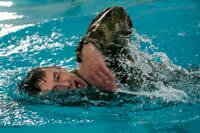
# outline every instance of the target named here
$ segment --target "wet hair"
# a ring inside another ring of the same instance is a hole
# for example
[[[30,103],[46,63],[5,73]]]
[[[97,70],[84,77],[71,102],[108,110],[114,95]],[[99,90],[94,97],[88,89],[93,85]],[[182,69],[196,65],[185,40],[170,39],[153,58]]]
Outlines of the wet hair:
[[[23,79],[23,80],[18,86],[19,91],[28,93],[29,94],[34,95],[38,94],[41,90],[39,86],[39,82],[43,79],[44,75],[44,71],[43,69],[45,68],[40,67],[36,67],[38,68],[35,68],[28,72],[27,76]]]

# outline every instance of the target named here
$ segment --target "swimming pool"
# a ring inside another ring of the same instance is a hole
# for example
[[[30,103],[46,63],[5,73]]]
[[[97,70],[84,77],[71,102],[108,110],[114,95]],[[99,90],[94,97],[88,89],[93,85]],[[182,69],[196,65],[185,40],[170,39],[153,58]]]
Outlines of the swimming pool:
[[[97,13],[108,7],[118,5],[125,7],[133,20],[134,26],[134,33],[133,37],[136,43],[146,55],[155,53],[163,58],[169,68],[172,64],[184,68],[189,68],[196,69],[199,74],[200,56],[200,48],[199,44],[200,40],[200,2],[191,0],[140,0],[128,0],[124,1],[116,0],[100,2],[96,0],[92,1],[77,0],[65,1],[48,0],[44,1],[24,0],[18,0],[16,1],[0,1],[0,86],[0,127],[12,129],[14,127],[44,127],[48,129],[58,128],[64,128],[65,130],[78,132],[85,131],[108,132],[199,132],[200,118],[200,87],[199,82],[191,85],[191,89],[180,88],[176,89],[161,87],[161,91],[157,91],[153,93],[121,94],[111,98],[104,96],[96,99],[88,100],[87,97],[82,97],[78,94],[61,101],[34,98],[26,99],[17,92],[17,85],[25,75],[27,71],[36,66],[44,66],[53,65],[64,66],[69,69],[73,69],[77,66],[74,53],[77,44],[85,32],[90,22]]]

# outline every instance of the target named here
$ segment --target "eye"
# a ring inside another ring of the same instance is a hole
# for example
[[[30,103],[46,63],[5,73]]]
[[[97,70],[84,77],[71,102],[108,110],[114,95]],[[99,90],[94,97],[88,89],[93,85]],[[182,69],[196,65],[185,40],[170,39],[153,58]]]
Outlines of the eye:
[[[60,74],[58,72],[57,76],[57,80],[61,79],[60,78]]]
[[[54,74],[54,79],[57,81],[61,80],[60,79],[60,73],[56,72]]]

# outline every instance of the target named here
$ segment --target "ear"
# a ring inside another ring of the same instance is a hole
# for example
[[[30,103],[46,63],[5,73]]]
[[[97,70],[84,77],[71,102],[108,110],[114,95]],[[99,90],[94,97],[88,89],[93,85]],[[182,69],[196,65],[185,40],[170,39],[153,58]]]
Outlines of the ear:
[[[46,88],[45,90],[45,81],[41,80],[38,81],[38,87],[42,90],[40,91],[47,90]]]

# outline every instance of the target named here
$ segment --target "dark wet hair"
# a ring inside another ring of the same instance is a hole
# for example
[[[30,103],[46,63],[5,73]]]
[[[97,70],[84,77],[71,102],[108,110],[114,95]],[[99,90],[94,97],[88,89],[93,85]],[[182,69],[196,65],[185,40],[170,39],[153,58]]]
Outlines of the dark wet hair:
[[[19,91],[28,93],[29,94],[34,95],[38,94],[41,90],[39,86],[39,82],[43,79],[44,75],[44,72],[42,67],[38,67],[36,68],[35,68],[28,72],[27,76],[23,79],[23,80],[18,86]]]

